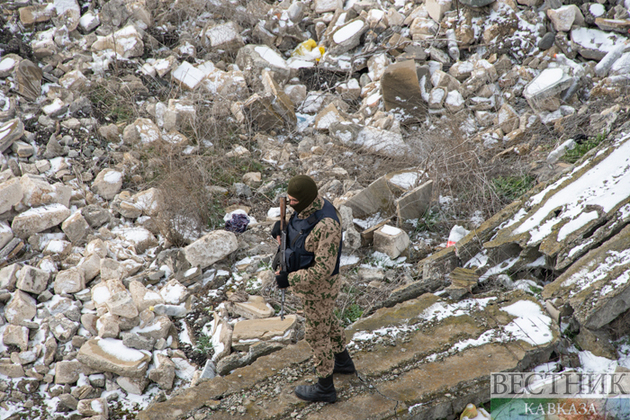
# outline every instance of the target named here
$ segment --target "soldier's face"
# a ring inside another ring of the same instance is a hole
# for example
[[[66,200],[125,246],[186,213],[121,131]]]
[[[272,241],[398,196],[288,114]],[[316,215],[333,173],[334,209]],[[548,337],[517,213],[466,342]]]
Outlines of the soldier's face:
[[[299,204],[299,200],[298,200],[293,197],[289,195],[286,196],[288,196],[288,200],[291,207],[295,208],[295,205]]]

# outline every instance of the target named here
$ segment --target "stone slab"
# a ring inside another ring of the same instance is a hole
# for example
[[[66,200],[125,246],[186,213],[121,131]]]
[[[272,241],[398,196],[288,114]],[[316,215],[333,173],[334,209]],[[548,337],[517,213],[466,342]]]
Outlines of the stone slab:
[[[334,404],[312,405],[298,399],[293,393],[293,388],[312,376],[308,361],[312,352],[304,341],[259,359],[250,366],[237,369],[229,375],[215,378],[183,391],[166,402],[154,404],[138,415],[139,420],[167,420],[208,416],[218,420],[233,418],[232,406],[222,406],[227,397],[244,395],[250,392],[252,387],[273,385],[276,391],[271,396],[265,393],[243,399],[237,415],[243,419],[273,419],[298,417],[307,419],[388,419],[393,417],[410,418],[445,418],[461,412],[467,402],[480,404],[489,400],[489,374],[493,372],[523,369],[548,361],[560,334],[551,326],[549,340],[537,346],[518,338],[479,344],[490,328],[501,334],[508,332],[517,318],[507,313],[506,308],[516,302],[527,301],[542,313],[543,308],[531,297],[519,291],[507,294],[500,302],[494,297],[471,299],[466,303],[452,302],[431,294],[385,309],[355,323],[346,333],[351,339],[349,346],[361,378],[353,375],[338,375],[334,378],[339,400]],[[361,344],[361,337],[381,330],[381,340],[375,340],[370,344]],[[276,375],[298,375],[286,381]],[[435,398],[439,394],[448,394],[452,397]],[[442,313],[453,313],[441,318]]]
[[[548,299],[560,299],[564,305],[573,308],[573,315],[582,326],[594,330],[602,328],[630,308],[630,225],[627,225],[622,231],[599,247],[592,250],[573,265],[553,282],[545,286],[543,290],[543,298]]]
[[[433,181],[429,181],[408,192],[407,194],[395,201],[397,212],[398,220],[403,221],[421,218],[429,207],[432,194]]]
[[[344,205],[351,208],[355,218],[362,218],[370,216],[379,211],[391,212],[394,198],[385,177],[381,177],[372,183],[362,191],[345,202]]]

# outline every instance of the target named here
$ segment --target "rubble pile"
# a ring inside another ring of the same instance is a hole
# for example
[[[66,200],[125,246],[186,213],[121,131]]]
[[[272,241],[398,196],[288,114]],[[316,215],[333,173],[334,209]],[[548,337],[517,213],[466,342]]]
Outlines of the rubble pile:
[[[255,1],[73,0],[16,0],[4,2],[0,13],[0,378],[0,406],[7,410],[18,408],[33,418],[121,418],[111,411],[139,399],[160,401],[186,387],[222,376],[295,345],[303,331],[301,315],[295,311],[282,320],[263,291],[274,283],[270,263],[276,248],[267,231],[277,212],[247,214],[247,231],[213,230],[191,223],[165,223],[165,192],[156,188],[132,189],[143,182],[139,152],[162,148],[190,157],[211,153],[216,140],[199,128],[201,124],[226,122],[241,128],[229,156],[258,156],[266,171],[249,172],[229,190],[208,184],[208,192],[232,196],[236,204],[255,195],[282,193],[287,169],[314,176],[321,190],[341,211],[344,228],[344,266],[354,266],[361,281],[377,289],[387,280],[387,271],[359,265],[361,251],[370,246],[382,260],[404,262],[410,249],[417,249],[408,232],[409,221],[421,219],[433,200],[433,180],[416,167],[373,177],[367,185],[358,185],[349,172],[372,173],[357,160],[345,167],[335,157],[354,158],[358,149],[396,160],[411,156],[422,139],[417,135],[450,120],[484,157],[530,159],[542,181],[554,180],[480,225],[453,246],[433,253],[416,266],[408,264],[402,284],[370,311],[393,306],[433,291],[458,301],[498,280],[511,288],[553,280],[541,293],[555,322],[571,315],[582,346],[612,356],[606,328],[627,311],[623,283],[629,203],[624,163],[614,156],[628,156],[625,136],[584,165],[572,168],[559,159],[580,140],[572,138],[579,118],[587,137],[628,132],[626,96],[630,77],[629,12],[625,5],[610,1],[564,4],[559,0],[374,1],[370,0]],[[185,246],[175,246],[164,226],[177,231]],[[615,274],[605,275],[596,268],[605,262]],[[578,278],[586,271],[595,280],[588,284]],[[240,205],[229,210],[247,212]]]

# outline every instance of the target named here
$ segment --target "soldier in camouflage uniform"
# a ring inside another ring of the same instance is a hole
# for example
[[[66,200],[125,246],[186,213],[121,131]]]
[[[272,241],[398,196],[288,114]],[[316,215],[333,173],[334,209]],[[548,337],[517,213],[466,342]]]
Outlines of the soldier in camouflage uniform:
[[[336,402],[336,394],[333,379],[333,373],[355,373],[355,367],[346,348],[345,332],[333,312],[340,288],[339,267],[342,238],[341,222],[340,217],[332,204],[319,196],[316,184],[309,176],[299,175],[290,180],[288,188],[289,203],[295,212],[288,224],[289,271],[276,273],[276,281],[279,288],[290,287],[303,301],[305,320],[305,338],[313,350],[313,357],[318,383],[312,386],[298,386],[295,391],[296,395],[303,400],[313,401]],[[278,223],[271,232],[274,237],[280,236]]]

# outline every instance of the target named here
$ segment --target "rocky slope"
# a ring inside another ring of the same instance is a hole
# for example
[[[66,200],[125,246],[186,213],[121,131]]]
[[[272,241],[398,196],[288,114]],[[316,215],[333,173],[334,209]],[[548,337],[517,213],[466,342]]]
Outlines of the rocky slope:
[[[458,415],[467,402],[486,403],[487,375],[492,370],[528,369],[561,353],[562,367],[577,364],[558,330],[562,318],[583,348],[616,360],[611,342],[624,335],[627,202],[626,173],[627,92],[630,52],[626,52],[628,11],[623,4],[540,2],[360,1],[323,0],[270,3],[262,1],[92,1],[5,1],[0,14],[0,163],[0,361],[2,418],[133,418],[153,400],[144,415],[201,418],[239,413],[248,416],[330,418],[363,401],[376,418],[388,418],[392,411],[435,418]],[[348,335],[363,379],[377,381],[382,407],[372,406],[374,393],[355,379],[343,380],[341,405],[306,407],[291,399],[292,383],[308,377],[299,302],[289,295],[286,320],[275,317],[280,305],[269,266],[276,248],[268,233],[289,176],[301,172],[315,177],[322,193],[341,209],[344,222],[344,291],[339,301],[339,314],[350,327]],[[464,358],[493,353],[499,361],[411,393],[436,357],[454,372],[462,368],[457,354],[444,350],[466,339],[478,339],[494,328],[503,340],[459,348]],[[531,305],[547,310],[543,342],[513,334],[519,318],[509,305]],[[509,198],[485,187],[498,179],[526,180],[525,188],[541,182],[532,193],[502,210]],[[603,151],[572,167],[582,151],[598,144]],[[575,291],[567,287],[585,270],[595,273]],[[448,230],[471,232],[446,249]],[[456,315],[436,318],[433,305],[448,306]],[[604,277],[593,268],[606,262],[615,274]],[[398,341],[429,344],[398,352]],[[466,321],[455,321],[461,299]],[[510,289],[534,291],[534,298]]]

